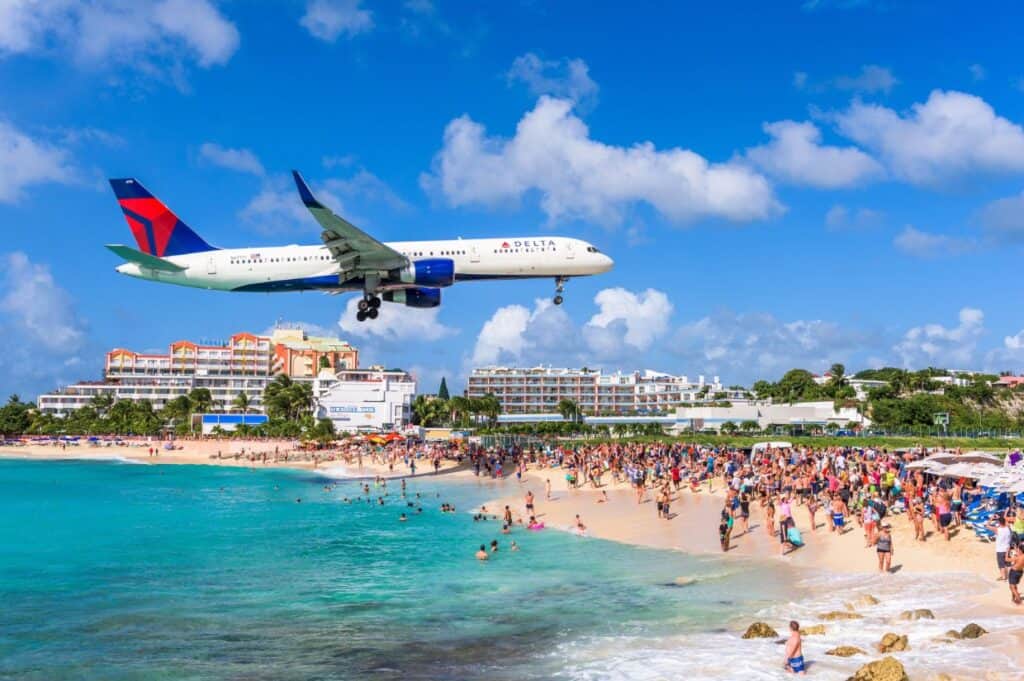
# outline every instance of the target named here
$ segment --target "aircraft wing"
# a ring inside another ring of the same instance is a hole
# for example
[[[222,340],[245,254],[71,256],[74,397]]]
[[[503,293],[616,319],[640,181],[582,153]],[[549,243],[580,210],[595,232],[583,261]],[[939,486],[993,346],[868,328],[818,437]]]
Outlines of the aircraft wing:
[[[404,267],[408,262],[405,256],[370,236],[330,210],[316,199],[300,174],[293,170],[293,177],[303,202],[323,229],[321,239],[339,264],[345,277],[356,276],[360,274]]]

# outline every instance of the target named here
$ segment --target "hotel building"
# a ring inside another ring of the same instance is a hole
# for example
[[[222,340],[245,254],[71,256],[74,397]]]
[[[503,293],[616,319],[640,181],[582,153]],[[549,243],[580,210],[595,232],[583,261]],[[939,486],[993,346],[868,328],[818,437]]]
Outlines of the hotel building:
[[[708,383],[702,375],[694,382],[686,376],[677,376],[651,371],[624,373],[604,373],[599,370],[540,367],[529,368],[486,367],[474,369],[468,380],[467,397],[478,397],[494,394],[502,405],[502,412],[506,414],[536,414],[556,412],[558,403],[564,399],[573,400],[583,413],[592,415],[670,413],[683,404],[746,399],[749,394],[744,390],[726,390],[716,376]]]
[[[106,353],[103,381],[80,382],[39,397],[37,404],[41,411],[62,415],[86,405],[97,395],[108,395],[117,400],[150,401],[155,409],[160,409],[170,401],[200,387],[210,390],[216,411],[230,411],[237,396],[243,392],[248,398],[250,412],[263,412],[262,397],[264,388],[277,374],[286,374],[295,380],[313,381],[322,365],[341,372],[358,368],[358,351],[346,342],[333,338],[312,337],[297,329],[277,328],[270,337],[239,332],[220,344],[206,344],[183,340],[171,343],[166,353],[144,353],[118,348]]]

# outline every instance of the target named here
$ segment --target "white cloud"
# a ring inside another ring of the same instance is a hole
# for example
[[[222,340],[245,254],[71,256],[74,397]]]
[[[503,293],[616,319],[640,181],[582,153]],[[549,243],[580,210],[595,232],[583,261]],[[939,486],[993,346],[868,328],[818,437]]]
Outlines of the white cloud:
[[[852,210],[841,204],[835,204],[826,212],[825,223],[827,228],[835,231],[847,229],[859,229],[875,227],[882,223],[883,213],[869,208],[861,208]]]
[[[74,310],[69,294],[56,283],[48,266],[34,263],[23,252],[14,252],[2,257],[3,275],[0,302],[0,319],[8,331],[12,331],[22,339],[43,347],[47,351],[71,354],[81,346],[85,335],[82,324]]]
[[[922,231],[917,229],[911,225],[907,225],[893,240],[893,244],[898,250],[915,257],[928,258],[949,255],[959,255],[976,250],[978,244],[975,240],[954,237]]]
[[[822,133],[813,123],[784,120],[763,125],[763,129],[773,139],[766,144],[748,149],[745,156],[767,173],[788,183],[826,189],[833,189],[854,186],[884,175],[882,167],[871,157],[855,147],[826,146],[821,144]]]
[[[300,23],[314,37],[327,42],[334,42],[342,35],[350,37],[372,30],[374,23],[372,12],[362,8],[362,0],[309,0]]]
[[[971,64],[968,68],[972,78],[975,81],[980,81],[985,80],[987,76],[987,72],[985,68],[980,64],[974,63],[976,64]]]
[[[68,153],[64,150],[34,139],[19,130],[9,123],[0,120],[0,203],[9,203],[19,200],[28,186],[51,182],[68,184],[75,181],[76,174],[71,165]]]
[[[936,323],[927,324],[909,329],[901,341],[893,348],[906,368],[942,367],[949,368],[968,368],[975,359],[975,351],[978,341],[984,333],[984,313],[979,309],[964,307],[959,311],[959,324],[955,327],[948,328]]]
[[[548,299],[536,299],[532,311],[521,305],[508,305],[500,308],[483,324],[469,361],[474,366],[479,366],[509,362],[519,364],[535,364],[545,360],[567,359],[576,355],[578,333],[564,309],[554,305]]]
[[[508,140],[487,136],[484,127],[465,115],[450,122],[445,131],[443,148],[435,155],[433,173],[420,178],[425,189],[438,191],[454,206],[479,205],[492,206],[521,200],[528,192],[538,191],[542,208],[552,222],[565,219],[590,219],[609,224],[621,223],[625,209],[636,202],[648,203],[672,221],[681,222],[710,216],[737,221],[765,219],[783,211],[766,178],[739,162],[711,163],[692,151],[676,148],[658,151],[650,141],[623,148],[592,140],[586,124],[572,112],[572,101],[545,97],[519,121],[514,138]]]
[[[633,362],[637,351],[649,350],[667,332],[673,307],[664,292],[650,289],[637,293],[620,288],[609,288],[599,292],[594,299],[597,310],[584,325],[577,326],[563,308],[546,299],[537,299],[532,310],[522,305],[510,305],[499,308],[482,326],[469,361],[474,366],[503,363],[536,365],[543,362],[572,365],[627,361]]]
[[[665,293],[650,288],[640,293],[634,293],[623,288],[610,288],[599,291],[594,300],[599,309],[582,328],[583,338],[589,348],[600,356],[620,356],[627,345],[636,350],[646,350],[667,331],[673,307]]]
[[[992,107],[979,97],[959,92],[934,90],[925,103],[914,104],[910,111],[902,114],[886,107],[855,102],[845,111],[834,117],[842,134],[862,145],[877,152],[893,174],[915,184],[936,184],[972,173],[985,172],[1024,172],[1024,128],[996,114]]]
[[[210,0],[141,0],[134,2],[114,0],[7,0],[0,4],[0,51],[15,54],[46,52],[67,49],[80,61],[93,65],[101,65],[111,61],[123,63],[166,59],[172,61],[193,60],[203,68],[226,63],[238,48],[239,34],[234,24],[226,19]]]
[[[890,69],[876,65],[864,65],[856,76],[840,76],[834,79],[833,84],[836,89],[864,93],[883,92],[887,94],[900,82],[893,75]]]
[[[457,329],[446,326],[437,319],[441,308],[408,308],[398,304],[382,303],[378,319],[359,322],[356,316],[361,296],[355,295],[349,299],[345,309],[338,322],[340,329],[354,336],[387,343],[432,342],[458,333]]]
[[[793,86],[797,89],[804,89],[807,85],[809,76],[808,73],[802,71],[798,71],[794,73],[793,80]]]
[[[516,58],[506,76],[510,84],[517,81],[525,83],[533,96],[549,95],[572,100],[576,102],[591,101],[595,98],[599,89],[597,83],[590,78],[587,64],[581,59],[544,60],[534,53],[528,52]]]
[[[240,149],[226,148],[214,143],[208,142],[201,145],[199,152],[200,158],[214,165],[239,172],[251,174],[262,177],[265,173],[264,167],[255,153],[248,149]]]
[[[767,313],[737,314],[726,310],[683,325],[672,335],[669,350],[700,371],[728,374],[727,381],[751,381],[763,378],[777,379],[784,372],[795,367],[821,372],[835,361],[846,361],[856,353],[875,343],[869,334],[850,329],[844,329],[834,322],[819,320],[798,320],[784,322]]]
[[[345,178],[330,178],[324,181],[324,187],[331,192],[336,192],[339,196],[359,197],[369,202],[385,204],[395,210],[403,211],[411,209],[410,205],[397,194],[388,184],[372,173],[364,169],[360,169],[353,176]]]
[[[1020,194],[996,200],[983,207],[979,213],[979,219],[988,237],[998,242],[1018,242],[1024,239],[1024,191]]]

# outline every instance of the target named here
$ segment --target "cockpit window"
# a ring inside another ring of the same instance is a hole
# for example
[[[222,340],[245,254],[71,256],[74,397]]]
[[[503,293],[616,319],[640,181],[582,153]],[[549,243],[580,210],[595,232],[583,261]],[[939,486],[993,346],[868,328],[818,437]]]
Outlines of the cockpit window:
[[[587,248],[587,252],[596,253],[600,253],[599,249],[593,246],[588,246]]]

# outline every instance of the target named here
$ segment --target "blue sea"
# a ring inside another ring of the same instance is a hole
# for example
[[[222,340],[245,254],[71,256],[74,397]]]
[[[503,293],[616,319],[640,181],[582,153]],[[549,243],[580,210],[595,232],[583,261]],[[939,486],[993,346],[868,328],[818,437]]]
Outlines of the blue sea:
[[[360,498],[362,482],[332,480],[310,472],[96,462],[0,461],[0,679],[437,679],[662,678],[689,670],[692,678],[729,678],[728,668],[747,663],[746,678],[781,678],[773,643],[741,648],[736,629],[754,612],[772,609],[793,579],[778,568],[728,563],[722,559],[638,548],[551,530],[500,535],[499,524],[475,522],[469,510],[501,493],[492,486],[440,477],[408,481],[406,501],[393,481],[383,506]],[[497,538],[502,549],[485,564],[473,559],[476,548]],[[674,586],[678,576],[696,577],[692,586]],[[440,503],[454,503],[457,514],[441,514]],[[507,550],[510,538],[521,544],[519,553]],[[385,492],[372,486],[374,500]]]

